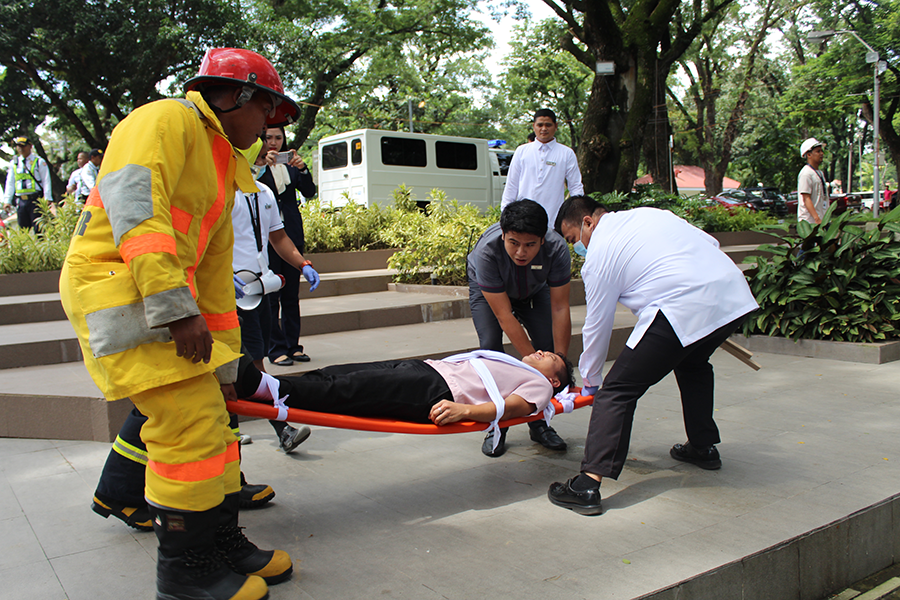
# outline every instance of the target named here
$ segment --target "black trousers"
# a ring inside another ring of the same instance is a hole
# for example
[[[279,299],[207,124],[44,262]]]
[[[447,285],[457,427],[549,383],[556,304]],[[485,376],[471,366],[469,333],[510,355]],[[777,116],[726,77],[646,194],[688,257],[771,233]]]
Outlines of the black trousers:
[[[289,396],[285,402],[289,407],[319,412],[365,417],[388,418],[412,422],[429,423],[428,415],[431,407],[442,399],[453,400],[452,393],[441,375],[422,360],[392,360],[378,362],[336,365],[298,375],[278,376],[281,394]],[[240,361],[238,380],[235,385],[238,397],[249,398],[258,388],[262,376],[251,363],[243,356]]]
[[[714,399],[714,372],[708,358],[738,327],[745,317],[736,319],[687,347],[682,346],[666,317],[660,312],[634,349],[625,348],[605,378],[602,387],[595,396],[581,471],[616,479],[621,472],[626,459],[637,401],[652,386],[674,371],[680,392],[686,433],[691,445],[706,446],[720,443],[719,432],[713,417]]]
[[[269,250],[270,269],[274,272],[283,276],[286,282],[282,289],[267,296],[270,306],[271,317],[270,342],[267,351],[269,359],[273,361],[283,355],[289,355],[300,349],[299,341],[301,330],[301,318],[299,302],[299,295],[301,276],[301,272],[286,262],[272,250],[270,245]]]
[[[21,229],[33,228],[35,232],[38,232],[38,226],[36,222],[41,215],[40,208],[36,201],[41,197],[40,194],[29,194],[27,200],[18,195],[17,210],[17,224]]]

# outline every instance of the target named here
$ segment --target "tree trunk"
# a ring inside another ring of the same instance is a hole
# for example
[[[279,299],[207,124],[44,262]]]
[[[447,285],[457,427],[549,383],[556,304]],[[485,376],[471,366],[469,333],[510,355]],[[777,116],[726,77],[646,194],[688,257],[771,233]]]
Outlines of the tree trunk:
[[[658,70],[654,79],[653,98],[653,106],[647,129],[645,133],[643,147],[643,157],[654,184],[658,185],[666,192],[678,193],[674,175],[673,167],[670,163],[670,155],[669,142],[672,130],[669,118],[665,94],[667,72],[661,74]]]

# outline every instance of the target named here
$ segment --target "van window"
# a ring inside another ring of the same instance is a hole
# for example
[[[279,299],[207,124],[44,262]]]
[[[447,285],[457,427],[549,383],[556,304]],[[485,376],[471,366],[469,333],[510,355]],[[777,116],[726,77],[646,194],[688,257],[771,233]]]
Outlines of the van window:
[[[453,169],[474,170],[478,169],[477,152],[476,145],[469,143],[458,143],[454,142],[438,141],[435,146],[436,152],[436,161],[439,168]]]
[[[507,176],[513,155],[513,153],[503,153],[497,152],[496,156],[498,160],[500,171],[501,176]]]
[[[323,170],[327,170],[346,167],[348,163],[347,148],[347,143],[344,141],[322,146],[322,166]]]
[[[426,147],[426,140],[389,137],[381,137],[381,148],[382,164],[387,165],[421,167],[427,166]]]
[[[362,163],[362,146],[361,139],[355,139],[351,141],[351,161],[353,165],[358,165]]]

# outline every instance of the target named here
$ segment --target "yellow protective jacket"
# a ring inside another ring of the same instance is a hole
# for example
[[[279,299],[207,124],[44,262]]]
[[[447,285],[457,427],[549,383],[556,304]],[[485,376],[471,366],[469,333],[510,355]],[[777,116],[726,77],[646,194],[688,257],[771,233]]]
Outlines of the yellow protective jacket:
[[[109,401],[216,370],[221,384],[235,381],[240,347],[240,335],[232,276],[233,232],[231,214],[236,189],[257,190],[245,158],[234,150],[213,111],[197,92],[189,92],[186,100],[160,100],[136,109],[114,129],[95,188],[91,192],[71,242],[60,279],[60,291],[65,311],[79,338],[88,372]],[[210,364],[195,363],[177,355],[167,325],[175,320],[203,314],[214,339]]]

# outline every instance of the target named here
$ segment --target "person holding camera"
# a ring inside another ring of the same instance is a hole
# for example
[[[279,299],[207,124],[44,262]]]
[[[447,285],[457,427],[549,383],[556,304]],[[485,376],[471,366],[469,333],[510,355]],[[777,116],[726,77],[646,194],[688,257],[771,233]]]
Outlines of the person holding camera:
[[[286,234],[301,253],[305,251],[305,242],[302,216],[299,210],[298,193],[306,199],[316,196],[317,189],[307,165],[295,150],[288,150],[284,127],[267,128],[265,141],[269,166],[258,179],[274,192]],[[274,247],[269,246],[269,265],[273,272],[283,277],[284,285],[280,290],[268,295],[272,318],[268,356],[271,363],[280,366],[289,366],[296,362],[308,362],[310,358],[299,343],[301,324],[299,298],[300,272],[280,257]]]

